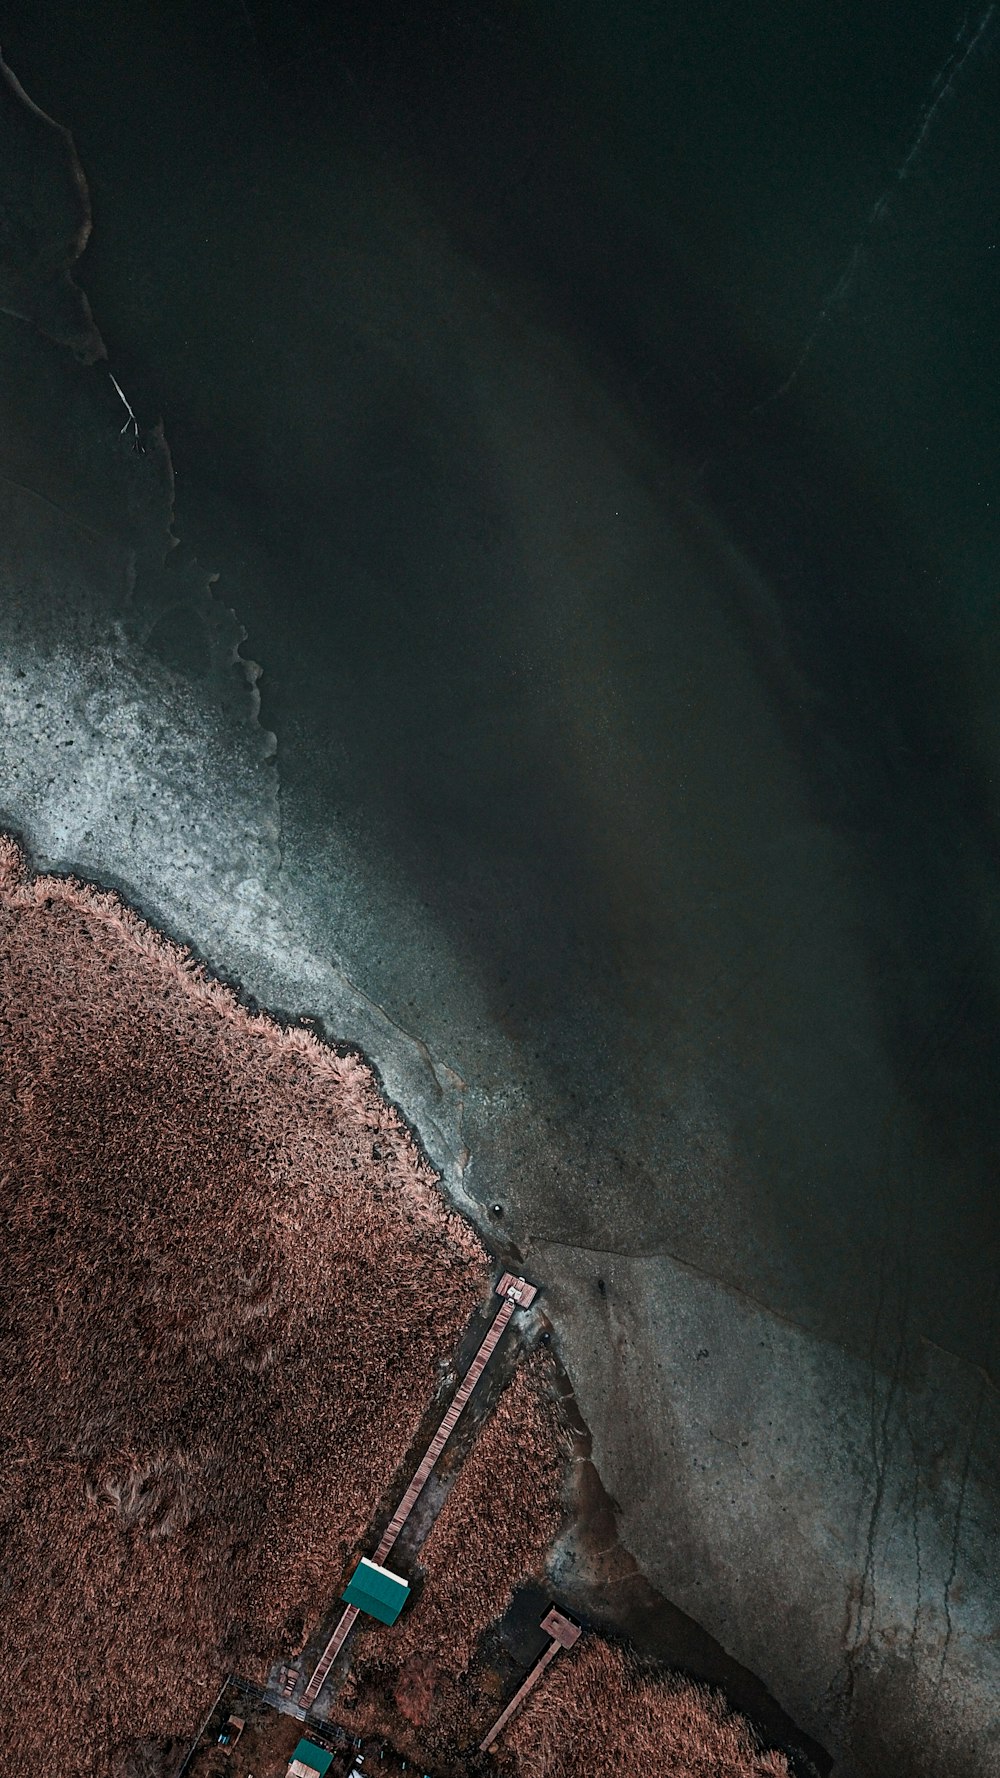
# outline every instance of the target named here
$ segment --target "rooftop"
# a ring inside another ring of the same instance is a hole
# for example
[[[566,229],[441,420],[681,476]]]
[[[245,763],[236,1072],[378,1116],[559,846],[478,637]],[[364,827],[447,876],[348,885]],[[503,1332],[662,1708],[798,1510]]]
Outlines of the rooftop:
[[[301,1738],[296,1746],[287,1770],[286,1778],[315,1778],[316,1773],[322,1778],[332,1763],[333,1754],[305,1738]]]
[[[400,1576],[367,1558],[362,1558],[342,1595],[343,1600],[386,1624],[394,1623],[409,1595],[409,1584]]]

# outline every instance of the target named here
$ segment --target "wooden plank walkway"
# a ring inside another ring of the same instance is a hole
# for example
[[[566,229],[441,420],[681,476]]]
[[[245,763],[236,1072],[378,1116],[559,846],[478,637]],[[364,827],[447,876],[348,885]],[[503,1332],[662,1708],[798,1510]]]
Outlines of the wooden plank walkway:
[[[580,1627],[553,1607],[543,1620],[541,1627],[546,1630],[552,1639],[511,1700],[479,1745],[479,1752],[486,1752],[494,1748],[499,1736],[513,1716],[518,1712],[529,1693],[535,1688],[548,1666],[562,1648],[573,1646],[581,1634]]]
[[[504,1274],[496,1288],[496,1293],[503,1301],[380,1541],[372,1560],[381,1565],[396,1542],[446,1443],[469,1401],[516,1308],[529,1306],[537,1293],[535,1287],[510,1274]],[[357,1606],[347,1605],[315,1667],[301,1698],[301,1706],[308,1709],[317,1697],[359,1614]]]

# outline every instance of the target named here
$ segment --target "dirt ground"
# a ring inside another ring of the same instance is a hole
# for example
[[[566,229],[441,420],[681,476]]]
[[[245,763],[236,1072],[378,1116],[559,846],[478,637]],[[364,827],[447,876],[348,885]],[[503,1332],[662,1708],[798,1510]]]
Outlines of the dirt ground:
[[[202,1746],[191,1762],[186,1778],[279,1778],[283,1778],[293,1750],[303,1732],[298,1722],[230,1689],[213,1717]],[[234,1747],[229,1751],[218,1744],[217,1734],[231,1713],[244,1719],[245,1727]]]
[[[334,1754],[327,1778],[346,1778],[361,1754],[363,1770],[377,1778],[401,1778],[406,1769],[399,1754],[387,1743],[369,1740],[356,1747],[354,1736],[331,1725],[331,1732],[325,1735],[304,1726],[293,1717],[279,1713],[235,1686],[228,1687],[212,1717],[200,1746],[188,1768],[185,1778],[285,1778],[287,1763],[302,1736]],[[230,1750],[218,1744],[218,1733],[231,1715],[244,1719],[244,1729]]]

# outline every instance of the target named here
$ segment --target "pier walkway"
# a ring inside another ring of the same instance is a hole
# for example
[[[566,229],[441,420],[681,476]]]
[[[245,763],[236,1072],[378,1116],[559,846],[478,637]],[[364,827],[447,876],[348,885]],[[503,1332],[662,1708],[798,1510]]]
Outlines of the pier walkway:
[[[529,1307],[537,1294],[536,1288],[521,1278],[505,1272],[496,1287],[496,1295],[503,1300],[382,1537],[371,1560],[381,1566],[394,1546],[454,1428],[466,1407],[515,1310]],[[308,1710],[316,1700],[359,1614],[359,1607],[348,1604],[319,1658],[300,1699],[301,1708]]]

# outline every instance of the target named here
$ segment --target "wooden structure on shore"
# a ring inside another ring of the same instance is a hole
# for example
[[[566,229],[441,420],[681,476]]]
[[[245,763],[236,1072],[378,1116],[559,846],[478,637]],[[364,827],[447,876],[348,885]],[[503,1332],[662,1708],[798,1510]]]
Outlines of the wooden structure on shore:
[[[371,1562],[381,1566],[396,1542],[432,1471],[516,1309],[529,1307],[537,1293],[536,1288],[521,1277],[505,1272],[496,1287],[496,1295],[502,1299],[499,1308],[380,1541]],[[321,1654],[301,1697],[301,1706],[308,1710],[318,1697],[324,1683],[362,1608],[349,1602]]]
[[[551,1638],[549,1645],[532,1668],[520,1687],[479,1745],[479,1752],[493,1751],[500,1735],[514,1715],[519,1711],[528,1695],[536,1686],[547,1668],[561,1649],[573,1646],[581,1634],[580,1626],[553,1607],[542,1620],[541,1627]]]

